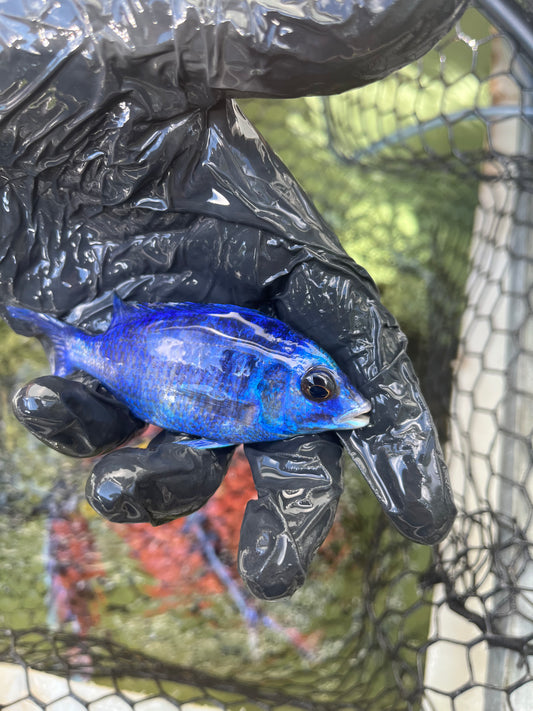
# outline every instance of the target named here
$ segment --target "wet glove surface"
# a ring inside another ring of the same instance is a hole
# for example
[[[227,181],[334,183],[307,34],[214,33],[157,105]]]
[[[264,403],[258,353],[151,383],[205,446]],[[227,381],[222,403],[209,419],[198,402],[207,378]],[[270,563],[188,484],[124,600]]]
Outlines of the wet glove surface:
[[[228,303],[254,308],[279,318],[326,349],[372,405],[372,422],[363,430],[340,436],[389,517],[405,536],[424,543],[435,543],[449,531],[455,511],[435,429],[405,351],[405,339],[393,317],[384,309],[370,276],[349,258],[286,169],[257,134],[230,97],[242,95],[288,96],[339,91],[377,79],[420,56],[445,32],[463,7],[461,2],[433,2],[341,3],[292,5],[271,3],[266,7],[219,3],[216,11],[194,2],[163,3],[113,4],[113,15],[97,3],[48,5],[9,0],[0,7],[1,51],[0,187],[3,199],[0,286],[1,301],[22,305],[98,332],[106,329],[115,291],[126,301]],[[271,598],[291,594],[303,582],[311,557],[330,529],[341,489],[339,439],[327,434],[246,447],[260,498],[248,506],[243,524],[239,560],[240,572],[256,596]],[[114,521],[148,520],[156,524],[196,510],[210,497],[225,473],[231,450],[195,451],[180,446],[175,436],[164,433],[145,450],[123,448],[100,459],[87,485],[88,498],[98,511]],[[38,437],[60,451],[77,456],[99,455],[126,441],[143,426],[92,379],[69,380],[47,376],[23,387],[15,397],[15,415]]]

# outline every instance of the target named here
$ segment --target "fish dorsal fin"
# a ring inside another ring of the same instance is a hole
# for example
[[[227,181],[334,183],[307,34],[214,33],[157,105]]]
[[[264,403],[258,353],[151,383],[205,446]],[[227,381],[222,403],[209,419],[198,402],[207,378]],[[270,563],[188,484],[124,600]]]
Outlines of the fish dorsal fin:
[[[130,318],[138,312],[138,306],[135,304],[124,302],[115,292],[113,295],[113,310],[110,325],[115,325]]]
[[[113,310],[109,327],[122,323],[143,313],[159,313],[157,312],[167,313],[173,309],[185,309],[191,306],[195,307],[199,305],[186,303],[147,303],[129,302],[123,301],[115,292],[113,295]]]

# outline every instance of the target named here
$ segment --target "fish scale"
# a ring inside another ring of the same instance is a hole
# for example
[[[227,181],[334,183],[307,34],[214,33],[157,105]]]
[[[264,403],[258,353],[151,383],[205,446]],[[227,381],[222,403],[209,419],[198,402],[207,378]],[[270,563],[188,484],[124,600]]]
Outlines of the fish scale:
[[[106,333],[91,334],[64,323],[50,316],[14,306],[7,308],[13,327],[27,335],[28,329],[54,348],[55,374],[63,376],[76,369],[85,371],[100,381],[139,418],[168,430],[186,433],[203,439],[188,442],[189,446],[205,447],[280,439],[300,434],[339,429],[352,429],[367,425],[370,406],[326,352],[282,322],[252,310],[235,306],[191,304],[128,304],[115,297],[112,319]]]

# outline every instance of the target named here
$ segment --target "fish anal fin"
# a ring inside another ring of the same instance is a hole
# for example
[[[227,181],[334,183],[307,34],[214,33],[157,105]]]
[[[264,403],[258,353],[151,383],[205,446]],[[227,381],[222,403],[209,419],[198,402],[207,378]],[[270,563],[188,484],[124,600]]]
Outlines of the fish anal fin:
[[[188,447],[195,449],[208,449],[232,446],[237,446],[235,445],[239,443],[225,442],[220,442],[204,438],[196,439],[190,438],[192,439],[182,439],[176,440],[176,444],[182,445]]]

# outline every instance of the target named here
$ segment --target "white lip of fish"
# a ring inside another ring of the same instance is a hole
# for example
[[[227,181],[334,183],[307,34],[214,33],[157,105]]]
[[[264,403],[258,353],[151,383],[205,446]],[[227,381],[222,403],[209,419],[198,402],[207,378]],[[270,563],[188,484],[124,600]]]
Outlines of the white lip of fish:
[[[366,409],[362,411],[360,408],[354,409],[347,412],[335,419],[335,424],[344,428],[349,429],[362,427],[368,424],[370,420],[370,415],[365,413],[370,412],[371,408],[370,403],[367,403]]]

